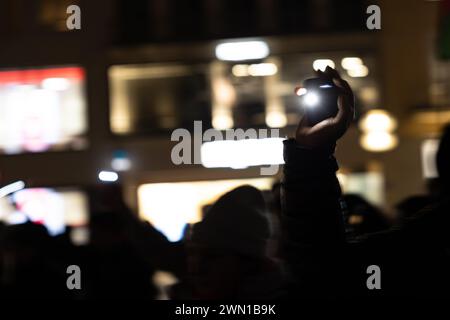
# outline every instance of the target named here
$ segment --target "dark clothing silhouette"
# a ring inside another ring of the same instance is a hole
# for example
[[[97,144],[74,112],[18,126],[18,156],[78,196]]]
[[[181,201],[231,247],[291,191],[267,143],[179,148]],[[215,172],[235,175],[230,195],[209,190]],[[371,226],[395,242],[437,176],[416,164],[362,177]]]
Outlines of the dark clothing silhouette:
[[[346,228],[341,201],[341,191],[335,173],[338,168],[336,160],[329,151],[307,149],[298,145],[294,139],[284,141],[284,156],[285,160],[282,199],[283,254],[293,278],[290,293],[290,298],[307,297],[327,297],[331,298],[361,296],[386,296],[449,297],[450,278],[448,274],[450,264],[449,253],[450,236],[448,232],[450,208],[448,198],[443,197],[435,205],[413,215],[399,228],[355,238],[349,237],[346,233]],[[366,283],[369,276],[366,269],[372,265],[379,266],[381,273],[381,290],[369,290]]]

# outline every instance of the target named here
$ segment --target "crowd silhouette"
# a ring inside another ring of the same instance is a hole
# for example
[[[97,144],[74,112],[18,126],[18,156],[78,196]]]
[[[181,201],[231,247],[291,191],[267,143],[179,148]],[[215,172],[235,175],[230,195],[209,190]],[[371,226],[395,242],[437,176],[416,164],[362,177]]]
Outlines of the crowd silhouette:
[[[241,186],[223,195],[213,204],[205,208],[203,221],[187,227],[181,242],[171,242],[149,223],[139,220],[123,201],[120,185],[111,184],[92,187],[89,191],[91,201],[89,229],[90,241],[83,245],[74,245],[69,237],[70,227],[60,236],[50,236],[45,227],[31,222],[15,225],[0,224],[0,298],[34,298],[89,299],[118,298],[159,299],[164,288],[165,298],[177,300],[244,299],[274,300],[319,297],[335,298],[384,296],[448,297],[450,252],[450,125],[444,130],[436,160],[439,176],[429,194],[413,196],[397,204],[397,221],[389,221],[382,212],[360,196],[342,194],[336,175],[338,165],[334,155],[337,140],[344,135],[354,116],[354,99],[351,89],[335,70],[328,68],[316,76],[333,81],[341,90],[337,116],[311,127],[304,116],[300,122],[295,137],[284,141],[284,179],[274,184],[272,191],[264,193],[251,186]],[[66,267],[77,264],[82,271],[81,290],[68,290]],[[377,265],[382,273],[382,290],[369,290],[367,286],[367,267]],[[157,281],[161,270],[173,276],[177,281]]]

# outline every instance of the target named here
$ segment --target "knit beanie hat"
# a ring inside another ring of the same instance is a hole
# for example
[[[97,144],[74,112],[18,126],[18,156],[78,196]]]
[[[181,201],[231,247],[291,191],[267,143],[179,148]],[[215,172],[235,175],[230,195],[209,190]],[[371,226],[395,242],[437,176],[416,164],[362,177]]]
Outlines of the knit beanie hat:
[[[191,239],[194,245],[214,249],[223,249],[238,254],[255,257],[262,257],[266,256],[267,242],[270,236],[270,226],[264,199],[261,192],[257,189],[251,186],[241,186],[227,193],[218,199],[217,201],[209,210],[202,221],[194,225]]]

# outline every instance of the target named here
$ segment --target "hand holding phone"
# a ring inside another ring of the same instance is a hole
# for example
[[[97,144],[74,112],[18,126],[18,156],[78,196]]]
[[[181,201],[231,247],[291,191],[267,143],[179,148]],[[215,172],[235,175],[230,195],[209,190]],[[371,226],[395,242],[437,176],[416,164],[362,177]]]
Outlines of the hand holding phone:
[[[347,82],[342,79],[337,71],[327,66],[324,72],[316,70],[317,78],[305,80],[304,87],[296,90],[296,94],[302,96],[302,103],[305,109],[304,115],[300,121],[296,133],[296,137],[297,143],[306,147],[315,148],[319,148],[333,146],[338,139],[345,133],[354,117],[354,97],[351,89]],[[308,92],[313,94],[308,96]]]

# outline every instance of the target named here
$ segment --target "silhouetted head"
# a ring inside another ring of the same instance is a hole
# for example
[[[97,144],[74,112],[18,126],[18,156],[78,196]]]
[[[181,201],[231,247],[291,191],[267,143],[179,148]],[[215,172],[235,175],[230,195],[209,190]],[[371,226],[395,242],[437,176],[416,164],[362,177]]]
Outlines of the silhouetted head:
[[[439,174],[439,178],[443,187],[448,191],[450,188],[450,124],[445,127],[440,143],[436,159],[437,169]]]
[[[216,249],[226,250],[238,254],[260,257],[266,255],[266,250],[267,242],[270,236],[270,223],[268,218],[266,205],[262,193],[256,188],[249,186],[241,186],[225,194],[209,209],[202,222],[194,225],[192,237],[192,242],[196,245]]]
[[[201,222],[194,225],[191,240],[188,246],[188,269],[195,297],[201,299],[227,299],[235,297],[236,293],[240,291],[248,275],[255,275],[267,261],[268,241],[270,237],[270,224],[267,214],[266,204],[262,194],[258,189],[250,186],[241,186],[225,194],[210,208]]]
[[[124,211],[129,210],[124,200],[123,195],[123,190],[121,185],[117,184],[99,184],[97,185],[90,186],[87,190],[90,197],[91,212],[101,212],[120,211]]]

